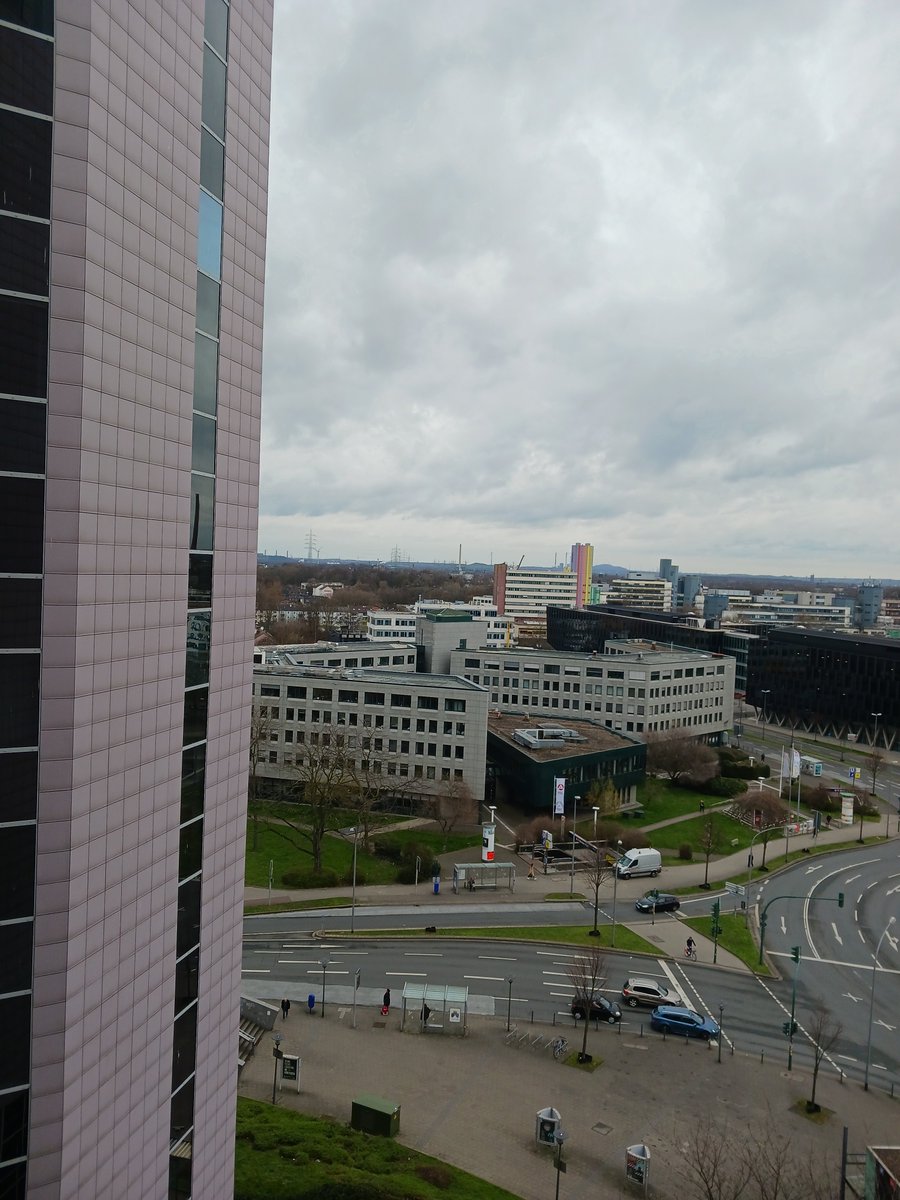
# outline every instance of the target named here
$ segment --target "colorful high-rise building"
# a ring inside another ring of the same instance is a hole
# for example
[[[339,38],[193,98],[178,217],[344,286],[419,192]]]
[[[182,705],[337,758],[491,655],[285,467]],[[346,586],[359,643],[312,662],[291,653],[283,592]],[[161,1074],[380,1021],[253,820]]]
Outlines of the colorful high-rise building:
[[[0,1195],[6,1200],[198,1200],[232,1195],[245,813],[254,608],[272,0],[1,0],[0,7],[0,741]]]
[[[570,561],[571,570],[575,573],[577,579],[576,590],[576,607],[580,609],[590,603],[593,566],[593,548],[592,544],[575,543],[572,547]]]

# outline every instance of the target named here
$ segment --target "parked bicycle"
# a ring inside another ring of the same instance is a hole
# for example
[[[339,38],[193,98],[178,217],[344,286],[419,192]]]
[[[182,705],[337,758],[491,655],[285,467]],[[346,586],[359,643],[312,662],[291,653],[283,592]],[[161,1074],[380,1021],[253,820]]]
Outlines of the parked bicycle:
[[[558,1060],[565,1056],[568,1050],[568,1040],[561,1036],[553,1041],[552,1046],[552,1050],[554,1059]]]

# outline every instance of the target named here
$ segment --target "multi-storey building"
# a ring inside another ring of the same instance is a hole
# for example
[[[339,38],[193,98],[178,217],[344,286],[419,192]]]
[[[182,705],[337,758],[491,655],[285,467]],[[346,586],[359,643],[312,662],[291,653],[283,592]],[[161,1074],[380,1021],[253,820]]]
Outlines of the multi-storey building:
[[[623,577],[616,577],[611,581],[606,599],[607,604],[625,606],[631,608],[671,611],[673,594],[672,583],[667,579],[662,579],[651,572],[632,571]]]
[[[319,642],[308,644],[292,644],[254,647],[253,654],[254,666],[304,666],[348,669],[363,668],[375,668],[394,671],[416,671],[417,655],[415,647],[403,642],[389,643],[357,641],[348,643],[334,642]]]
[[[483,624],[483,645],[508,645],[516,643],[518,634],[514,621],[509,617],[499,616],[495,605],[487,600],[477,599],[470,602],[444,602],[436,600],[420,600],[408,609],[394,611],[388,610],[370,610],[367,616],[367,637],[372,641],[406,641],[412,643],[417,641],[418,618],[439,612],[454,615],[462,614],[476,619]]]
[[[593,564],[593,548],[591,544],[576,543],[572,546],[570,558],[570,568],[576,576],[576,607],[580,609],[590,602],[592,582]]]
[[[511,617],[517,624],[545,626],[547,606],[551,604],[574,609],[579,607],[578,575],[567,569],[524,569],[501,563],[494,566],[493,599],[499,613]]]
[[[735,664],[731,657],[676,648],[662,650],[648,643],[610,641],[604,654],[584,655],[546,650],[488,651],[457,649],[450,652],[450,670],[488,689],[491,709],[518,710],[543,718],[588,717],[614,731],[638,735],[681,728],[715,743],[732,724]]]
[[[373,769],[395,783],[391,790],[397,797],[438,795],[449,783],[464,787],[478,803],[484,795],[488,690],[461,677],[397,672],[375,669],[324,669],[311,667],[259,666],[254,668],[254,711],[257,728],[262,729],[267,748],[258,756],[257,777],[293,785],[302,777],[297,768],[327,744],[322,739],[345,738],[342,750],[362,770]]]
[[[253,636],[263,286],[272,0],[120,0],[10,0],[0,5],[0,547],[0,1053],[0,1194],[7,1200],[216,1198],[232,1194],[243,848],[251,682],[247,649]]]

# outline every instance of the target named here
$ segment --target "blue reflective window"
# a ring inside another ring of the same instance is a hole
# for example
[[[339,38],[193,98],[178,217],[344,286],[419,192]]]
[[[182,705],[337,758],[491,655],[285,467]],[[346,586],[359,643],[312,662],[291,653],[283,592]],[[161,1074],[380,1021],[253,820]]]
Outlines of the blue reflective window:
[[[215,470],[216,424],[212,418],[194,412],[193,419],[192,464],[192,470],[213,474]]]
[[[223,211],[221,203],[202,191],[199,198],[198,263],[199,269],[214,279],[220,279],[221,273]]]
[[[218,337],[219,331],[219,307],[220,289],[219,284],[202,272],[197,273],[197,297],[196,326],[198,330],[209,334],[213,337]]]

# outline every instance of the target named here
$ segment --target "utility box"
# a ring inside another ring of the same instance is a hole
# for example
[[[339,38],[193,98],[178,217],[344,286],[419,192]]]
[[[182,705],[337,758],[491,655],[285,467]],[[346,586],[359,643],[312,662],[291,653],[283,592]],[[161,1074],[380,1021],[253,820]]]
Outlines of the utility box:
[[[400,1105],[373,1095],[363,1094],[353,1100],[350,1125],[353,1129],[375,1135],[390,1137],[399,1133],[400,1121]]]

